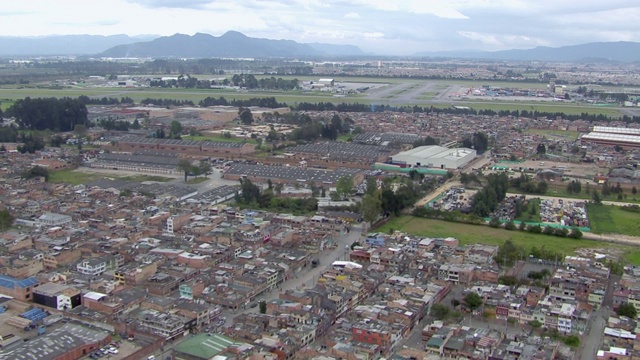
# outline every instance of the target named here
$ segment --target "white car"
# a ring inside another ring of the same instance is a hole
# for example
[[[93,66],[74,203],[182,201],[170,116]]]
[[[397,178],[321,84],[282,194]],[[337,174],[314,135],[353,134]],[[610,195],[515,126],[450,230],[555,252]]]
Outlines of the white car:
[[[108,349],[108,352],[112,354],[118,354],[118,349],[114,348],[116,347],[112,347]]]

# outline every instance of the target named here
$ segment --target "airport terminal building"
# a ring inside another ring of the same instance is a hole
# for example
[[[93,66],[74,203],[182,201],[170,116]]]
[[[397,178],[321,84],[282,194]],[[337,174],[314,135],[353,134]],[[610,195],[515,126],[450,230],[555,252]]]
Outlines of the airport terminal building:
[[[421,146],[392,156],[392,163],[398,165],[405,165],[408,167],[421,167],[443,169],[459,169],[472,161],[477,155],[476,150],[465,148],[447,148],[434,145],[432,146]]]

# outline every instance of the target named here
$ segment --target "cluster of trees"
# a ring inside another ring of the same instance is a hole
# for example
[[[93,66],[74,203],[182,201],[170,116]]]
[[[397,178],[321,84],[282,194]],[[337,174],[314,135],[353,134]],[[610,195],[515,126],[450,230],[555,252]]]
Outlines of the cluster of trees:
[[[616,310],[616,313],[620,316],[625,316],[631,319],[636,320],[638,315],[637,310],[633,304],[628,302],[627,302],[620,304]]]
[[[353,122],[349,117],[341,118],[338,114],[334,114],[331,119],[321,118],[313,120],[306,114],[291,116],[287,113],[284,117],[284,122],[291,122],[300,126],[289,134],[289,139],[295,141],[299,140],[308,141],[312,141],[321,137],[330,140],[336,140],[339,135],[349,133]]]
[[[182,159],[177,163],[177,168],[184,173],[185,183],[187,180],[189,175],[194,176],[204,175],[205,177],[212,173],[211,164],[205,159],[201,160],[197,165],[194,165],[193,162],[187,159]]]
[[[547,249],[543,246],[539,248],[535,246],[529,249],[516,245],[509,239],[499,246],[498,252],[494,258],[498,264],[502,266],[513,265],[516,261],[525,259],[531,256],[535,258],[554,261],[561,261],[564,259],[564,255]]]
[[[285,103],[278,103],[274,97],[256,98],[251,98],[242,100],[234,99],[229,101],[221,96],[219,98],[207,97],[199,102],[199,106],[203,107],[216,106],[229,106],[246,107],[250,107],[254,106],[266,108],[283,108],[289,106]]]
[[[256,79],[254,75],[250,74],[237,74],[232,76],[231,82],[233,85],[249,89],[278,90],[290,90],[297,89],[299,85],[299,81],[297,79],[287,80],[280,78],[275,78],[275,77]]]
[[[190,100],[165,99],[160,98],[156,99],[150,98],[146,98],[141,101],[141,104],[146,105],[153,105],[166,107],[177,106],[175,107],[184,106],[195,106],[194,102]]]
[[[580,193],[582,189],[581,186],[581,182],[577,180],[573,180],[567,184],[567,192],[570,194],[578,194]]]
[[[242,124],[247,125],[251,125],[253,122],[253,116],[251,111],[249,108],[239,107],[238,111],[238,115],[240,120]]]
[[[18,125],[22,128],[32,130],[72,131],[77,124],[87,125],[87,109],[85,105],[77,99],[73,99],[68,97],[60,98],[27,98],[17,100],[13,104],[7,111],[6,115],[15,117]]]
[[[471,148],[476,150],[478,154],[482,154],[488,149],[489,145],[488,137],[486,133],[482,132],[475,132],[470,136],[463,139],[462,146],[467,148]]]
[[[292,105],[292,109],[300,111],[326,111],[349,112],[373,112],[372,106],[367,104],[353,103],[345,103],[335,104],[328,102],[310,103],[306,102],[302,102],[294,107]]]
[[[44,177],[46,182],[47,181],[48,181],[50,175],[48,169],[44,167],[38,166],[34,166],[22,174],[22,177],[26,179],[31,179],[37,177]]]
[[[39,136],[35,136],[31,133],[26,133],[22,132],[18,137],[18,138],[22,144],[17,146],[16,150],[21,153],[33,153],[36,151],[43,150],[45,147],[45,143],[44,138]]]
[[[257,207],[291,211],[297,213],[317,211],[317,199],[312,197],[303,199],[297,198],[288,198],[276,197],[277,189],[281,189],[281,185],[274,188],[272,181],[268,180],[268,189],[262,190],[248,179],[241,179],[241,193],[236,195],[235,200],[240,204]]]
[[[414,148],[416,147],[434,145],[438,145],[439,143],[439,139],[434,138],[430,136],[427,136],[427,137],[419,139],[412,144]]]
[[[0,127],[0,143],[10,143],[17,142],[18,136],[18,132],[16,128],[12,126],[8,127]]]
[[[623,190],[621,187],[620,183],[616,183],[616,185],[615,186],[611,186],[608,182],[605,182],[602,186],[601,192],[603,196],[609,196],[613,194],[617,194],[619,195],[623,194]]]
[[[98,125],[106,130],[129,131],[129,129],[140,129],[141,125],[136,118],[133,123],[127,121],[121,120],[117,120],[110,118],[106,119],[102,119],[98,121]]]
[[[486,177],[487,184],[472,197],[472,213],[481,217],[487,217],[496,210],[501,201],[505,198],[509,184],[508,176],[504,173],[498,174],[491,174]]]
[[[112,97],[92,98],[85,95],[82,95],[77,98],[80,102],[86,105],[112,105],[127,104],[129,105],[134,104],[134,100],[129,97],[123,97],[120,99]]]
[[[4,231],[10,228],[13,223],[14,219],[15,220],[14,216],[10,213],[8,209],[3,209],[1,210],[0,211],[0,231]]]
[[[405,177],[387,178],[383,180],[381,185],[378,189],[377,180],[374,176],[366,178],[366,190],[361,205],[362,216],[365,221],[373,223],[381,216],[399,215],[403,210],[412,206],[421,196],[435,187],[435,181],[421,181],[422,176],[416,172],[413,177]]]
[[[509,182],[510,186],[519,190],[525,193],[534,194],[538,194],[542,195],[546,193],[548,189],[548,184],[543,179],[537,182],[530,177],[522,173],[518,178],[512,178]]]

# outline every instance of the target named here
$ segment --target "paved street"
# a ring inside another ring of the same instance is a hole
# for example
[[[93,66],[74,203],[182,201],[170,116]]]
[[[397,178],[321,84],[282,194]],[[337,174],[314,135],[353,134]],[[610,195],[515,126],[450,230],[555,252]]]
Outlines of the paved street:
[[[338,260],[345,260],[348,254],[348,250],[344,246],[350,246],[355,242],[361,239],[362,224],[352,224],[349,233],[341,232],[333,241],[337,244],[335,248],[329,249],[322,252],[317,255],[320,261],[320,265],[315,268],[309,267],[292,279],[281,285],[279,289],[275,289],[259,296],[258,299],[268,301],[279,298],[280,293],[290,289],[309,287],[313,287],[322,273],[330,268],[332,262]],[[226,318],[225,326],[233,323],[233,318],[243,313],[257,313],[260,307],[256,307],[234,312],[224,309],[223,314]]]
[[[602,306],[593,314],[587,324],[585,334],[582,338],[580,348],[576,351],[576,355],[574,358],[577,360],[585,360],[596,359],[596,355],[602,344],[604,327],[609,316],[613,314],[613,292],[621,277],[617,275],[611,275],[607,287]]]

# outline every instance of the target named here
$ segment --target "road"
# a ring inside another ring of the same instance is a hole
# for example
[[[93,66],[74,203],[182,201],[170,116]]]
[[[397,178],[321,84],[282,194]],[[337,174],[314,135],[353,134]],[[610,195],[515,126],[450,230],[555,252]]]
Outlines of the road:
[[[606,319],[613,314],[612,308],[613,306],[613,296],[614,288],[618,283],[621,277],[617,275],[610,275],[603,303],[592,315],[586,325],[585,334],[582,338],[580,347],[577,350],[574,359],[579,360],[587,360],[596,359],[597,352],[602,345],[604,328],[606,325]]]
[[[298,288],[313,287],[319,278],[321,274],[330,268],[333,261],[347,259],[348,255],[348,251],[344,246],[350,246],[355,242],[361,241],[362,235],[362,224],[351,225],[351,229],[348,233],[342,232],[332,240],[336,242],[335,247],[316,254],[320,261],[320,265],[315,268],[308,267],[304,273],[297,274],[294,278],[282,284],[279,289],[277,288],[263,294],[258,297],[259,300],[267,301],[278,299],[281,292]],[[248,308],[235,312],[228,310],[224,310],[222,315],[226,317],[226,325],[231,325],[233,322],[233,318],[244,313],[256,313],[260,310],[257,306],[253,308]]]

